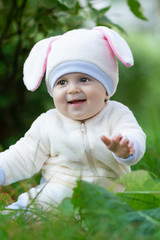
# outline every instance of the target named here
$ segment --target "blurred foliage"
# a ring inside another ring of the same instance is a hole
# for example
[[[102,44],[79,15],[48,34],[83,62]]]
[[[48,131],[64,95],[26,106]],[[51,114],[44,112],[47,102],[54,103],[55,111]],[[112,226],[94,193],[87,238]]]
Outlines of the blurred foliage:
[[[142,8],[140,3],[136,0],[127,0],[128,6],[129,4],[130,9],[133,13],[133,14],[139,18],[144,19],[142,20],[146,20],[148,19],[144,16]]]
[[[27,131],[30,125],[37,116],[48,109],[54,107],[52,100],[48,95],[44,82],[37,92],[33,93],[29,93],[25,88],[22,81],[23,75],[23,65],[26,58],[34,44],[38,41],[44,38],[60,34],[75,28],[95,26],[96,25],[104,25],[111,28],[115,28],[124,33],[124,30],[118,25],[113,23],[107,16],[107,12],[110,10],[111,6],[107,6],[104,1],[86,0],[12,0],[0,0],[0,81],[0,139],[1,149],[4,149],[14,142]],[[97,2],[101,3],[105,3],[103,8],[96,8],[95,5]],[[135,6],[134,8],[130,8],[134,15],[140,6]]]
[[[159,61],[160,51],[159,38],[156,34],[152,33],[140,33],[130,32],[128,42],[132,50],[134,56],[135,64],[132,68],[126,69],[120,62],[120,80],[117,92],[113,98],[122,102],[130,108],[135,114],[138,120],[143,127],[148,137],[149,141],[153,140],[156,145],[156,140],[158,140],[160,136],[159,120],[160,114],[160,102],[158,101],[159,97],[159,78],[160,74]]]
[[[0,234],[1,240],[16,239],[22,240],[40,239],[38,240],[44,239],[48,240],[53,239],[61,240],[65,239],[68,240],[72,239],[81,240],[105,240],[107,239],[116,240],[120,239],[131,240],[135,239],[140,240],[144,240],[159,239],[160,235],[160,181],[156,182],[152,178],[146,171],[135,171],[124,176],[119,180],[124,183],[126,190],[124,193],[117,193],[117,194],[93,184],[92,184],[79,180],[71,198],[67,198],[56,208],[51,206],[50,211],[45,212],[35,207],[29,210],[10,211],[10,214],[5,215],[0,212]],[[2,208],[4,213],[8,212]]]

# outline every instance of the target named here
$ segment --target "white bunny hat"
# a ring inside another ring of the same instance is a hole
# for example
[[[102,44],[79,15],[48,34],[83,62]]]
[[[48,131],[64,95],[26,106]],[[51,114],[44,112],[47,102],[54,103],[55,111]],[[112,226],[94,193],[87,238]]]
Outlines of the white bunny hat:
[[[49,94],[52,96],[53,87],[58,78],[68,73],[77,72],[88,74],[98,80],[105,88],[109,96],[111,96],[115,93],[119,79],[118,66],[115,56],[126,66],[129,67],[134,64],[132,53],[126,41],[116,32],[106,27],[96,27],[90,30],[82,29],[70,31],[62,35],[42,40],[35,44],[24,64],[24,83],[28,90],[34,91],[38,88],[46,70],[46,83]]]

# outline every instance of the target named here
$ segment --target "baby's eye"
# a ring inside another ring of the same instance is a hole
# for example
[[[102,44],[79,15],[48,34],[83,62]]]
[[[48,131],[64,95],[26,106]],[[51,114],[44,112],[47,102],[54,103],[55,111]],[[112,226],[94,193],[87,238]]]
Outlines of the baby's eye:
[[[90,79],[83,77],[85,78],[81,78],[81,82],[88,82],[89,80]]]
[[[68,82],[65,80],[61,80],[57,81],[56,85],[64,85]]]

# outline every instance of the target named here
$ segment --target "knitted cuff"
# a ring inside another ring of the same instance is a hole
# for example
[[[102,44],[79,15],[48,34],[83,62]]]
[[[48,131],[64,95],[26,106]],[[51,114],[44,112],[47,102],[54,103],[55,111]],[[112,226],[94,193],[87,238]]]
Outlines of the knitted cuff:
[[[3,185],[5,178],[5,174],[2,167],[0,165],[0,185]]]

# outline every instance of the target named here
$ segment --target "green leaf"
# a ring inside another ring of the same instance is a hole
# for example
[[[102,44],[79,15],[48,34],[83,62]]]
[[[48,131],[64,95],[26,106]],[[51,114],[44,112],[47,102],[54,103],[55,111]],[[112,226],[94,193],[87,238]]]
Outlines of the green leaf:
[[[110,5],[106,7],[99,10],[98,9],[99,15],[103,15],[108,11],[110,10],[111,6]]]
[[[43,4],[41,5],[44,6],[49,9],[54,7],[56,5],[56,1],[52,0],[44,0],[46,1],[42,0],[38,0],[39,4]],[[35,3],[37,0],[34,0]],[[37,4],[38,4],[38,3],[37,2]]]
[[[106,16],[103,16],[99,18],[97,24],[97,25],[101,25],[106,26],[112,29],[112,28],[116,28],[120,33],[121,31],[121,34],[125,34],[126,35],[127,34],[125,30],[120,26],[119,25],[114,23]]]
[[[149,209],[157,207],[160,207],[160,182],[156,182],[151,176],[149,173],[143,170],[138,170],[140,171],[134,171],[130,173],[124,175],[117,181],[124,184],[125,188],[126,189],[124,193],[118,193],[119,196],[135,209],[140,210]]]
[[[96,185],[92,184],[82,181],[78,181],[73,193],[72,202],[75,210],[78,210],[80,218],[85,224],[87,227],[89,231],[94,232],[105,233],[109,231],[112,227],[115,224],[120,225],[118,224],[121,220],[122,221],[124,225],[124,227],[127,220],[125,217],[124,213],[127,212],[130,208],[119,198],[116,195],[109,191]],[[114,216],[116,216],[116,220],[115,218]]]
[[[125,185],[126,191],[132,192],[135,191],[141,192],[139,191],[153,191],[153,190],[157,184],[157,183],[151,176],[147,171],[141,170],[136,170],[138,171],[133,171],[124,175],[122,175],[118,181],[119,182],[121,182]],[[159,190],[160,192],[160,187]]]
[[[132,224],[134,230],[135,225],[136,227],[135,232],[136,230],[136,232],[133,238],[129,238],[132,239],[149,239],[147,240],[153,239],[159,239],[160,229],[160,208],[156,208],[154,209],[142,211],[134,211],[130,212],[127,214],[129,225]],[[141,235],[142,237],[142,238],[140,237]],[[158,238],[157,237],[158,235]]]
[[[130,9],[135,16],[143,20],[147,20],[148,19],[144,16],[143,11],[141,5],[138,1],[139,0],[127,0],[127,2],[129,6]]]
[[[72,216],[74,212],[73,205],[71,202],[71,199],[67,198],[63,200],[61,204],[60,204],[58,208],[64,216]]]
[[[159,234],[160,220],[159,214],[160,208],[156,208],[156,211],[148,210],[143,210],[135,211],[130,207],[120,198],[115,194],[96,185],[81,181],[78,181],[72,197],[72,202],[75,209],[79,214],[79,220],[81,220],[82,226],[85,227],[86,233],[86,239],[111,239],[115,240],[119,239],[123,239],[125,233],[125,240],[138,239],[145,239],[150,240],[151,236],[155,238],[156,234]],[[131,180],[129,180],[129,176],[131,175],[135,175],[135,178],[141,174],[137,172],[135,174],[129,173],[128,177],[129,182],[133,180],[133,176],[131,176]],[[144,176],[146,180],[151,177],[142,173],[142,177]],[[87,237],[89,233],[90,238]],[[132,201],[134,201],[134,195]]]
[[[78,0],[58,0],[58,2],[64,5],[68,8],[73,8],[75,5],[77,1]]]

